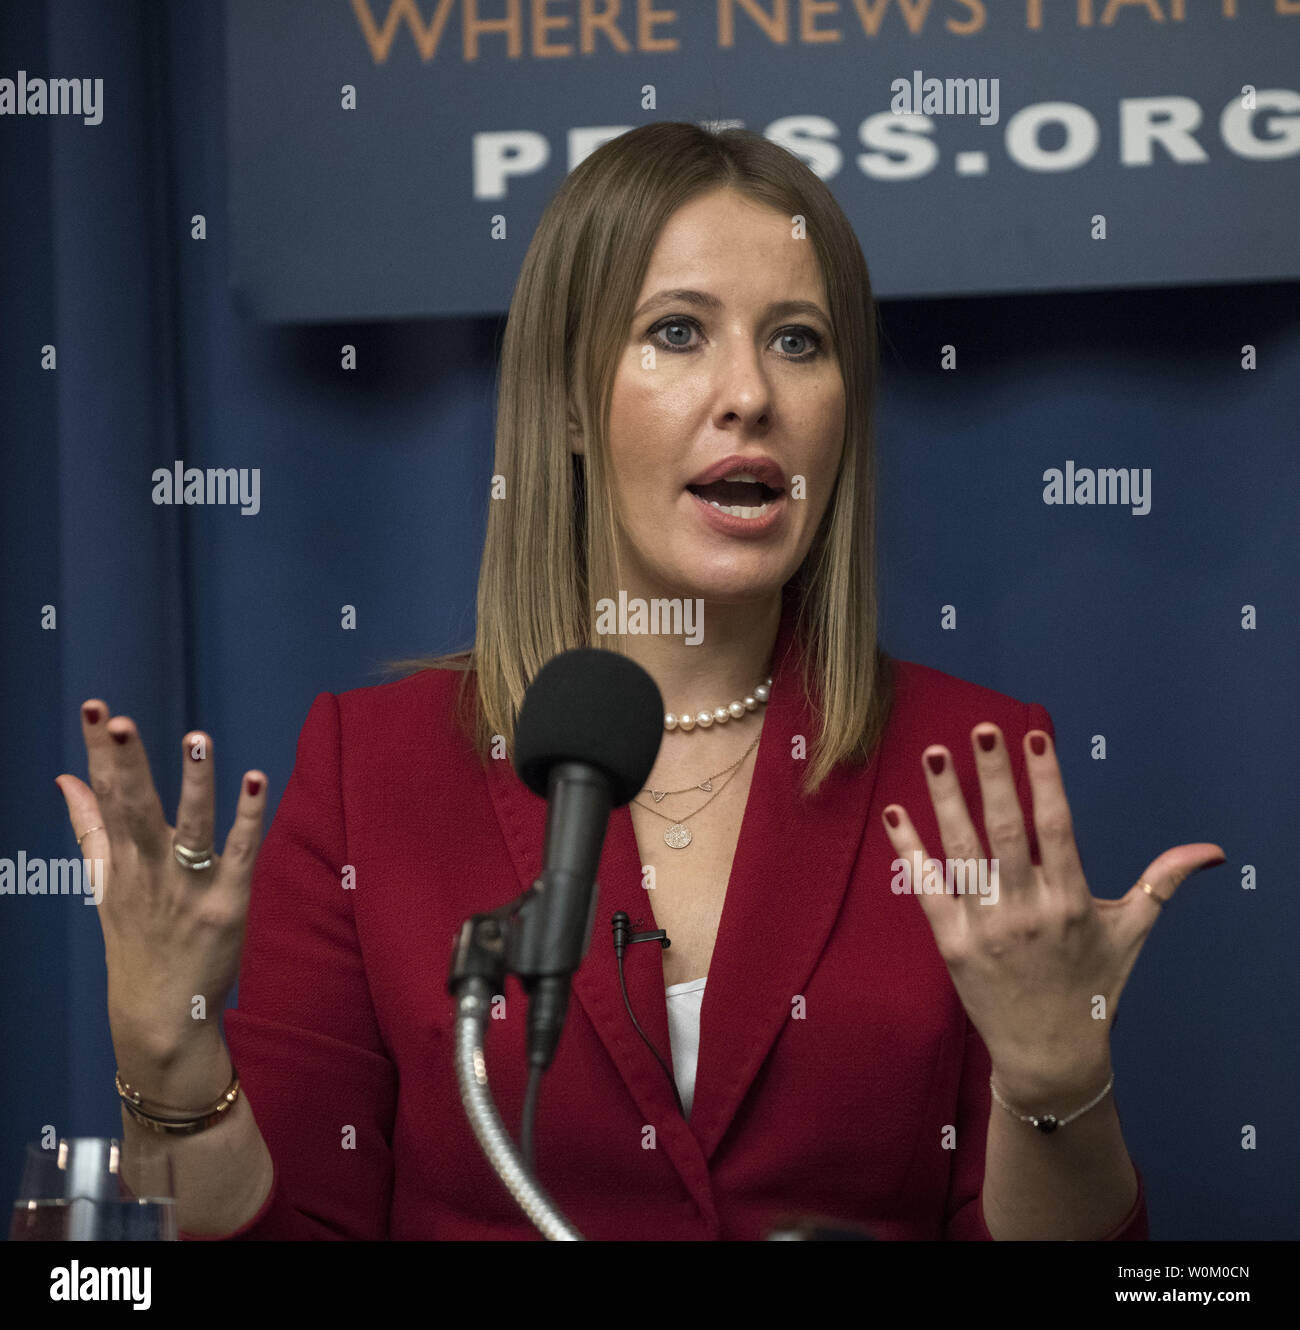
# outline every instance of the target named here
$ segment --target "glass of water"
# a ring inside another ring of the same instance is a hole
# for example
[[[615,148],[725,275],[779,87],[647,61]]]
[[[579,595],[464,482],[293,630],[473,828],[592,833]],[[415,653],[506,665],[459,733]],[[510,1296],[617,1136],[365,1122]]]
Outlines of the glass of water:
[[[14,1203],[9,1240],[30,1241],[177,1241],[174,1183],[171,1158],[165,1143],[136,1146],[113,1138],[60,1138],[52,1148],[28,1143],[19,1194]]]

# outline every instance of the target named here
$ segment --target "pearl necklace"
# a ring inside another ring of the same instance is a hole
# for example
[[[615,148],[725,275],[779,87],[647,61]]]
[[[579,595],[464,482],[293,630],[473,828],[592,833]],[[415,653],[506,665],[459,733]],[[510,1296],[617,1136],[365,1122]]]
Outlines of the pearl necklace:
[[[665,731],[680,729],[688,733],[698,725],[703,730],[716,723],[722,724],[732,719],[738,720],[769,700],[772,681],[770,677],[742,700],[733,700],[728,706],[699,712],[695,717],[688,713],[679,717],[670,712],[665,714]],[[728,778],[702,805],[687,817],[694,817],[717,796],[731,779],[734,772],[759,743],[757,735],[746,752],[729,767],[697,784],[677,791],[659,791],[646,787],[657,804],[667,795],[683,793],[696,788],[706,792],[714,791],[712,781],[725,774]],[[683,849],[693,841],[693,834],[686,824],[686,819],[675,820],[638,801],[633,799],[634,803],[670,823],[664,834],[665,843],[673,849]]]
[[[725,706],[719,706],[711,711],[706,709],[693,716],[686,712],[679,716],[672,713],[665,713],[664,726],[666,731],[680,730],[687,733],[696,728],[707,729],[715,723],[722,724],[732,719],[742,719],[746,713],[755,711],[760,703],[766,704],[769,699],[772,680],[770,676],[742,700],[734,700]]]

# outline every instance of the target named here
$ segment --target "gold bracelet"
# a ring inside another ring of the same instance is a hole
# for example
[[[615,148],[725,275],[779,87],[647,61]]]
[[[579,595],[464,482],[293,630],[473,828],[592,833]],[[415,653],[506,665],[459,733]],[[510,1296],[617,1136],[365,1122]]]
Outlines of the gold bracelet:
[[[159,1134],[188,1136],[204,1130],[217,1123],[235,1102],[239,1093],[239,1079],[232,1060],[232,1079],[226,1091],[214,1106],[196,1117],[184,1118],[161,1116],[147,1112],[141,1107],[142,1099],[138,1092],[121,1080],[119,1072],[115,1072],[115,1087],[128,1112],[149,1131]]]
[[[1113,1085],[1114,1076],[1113,1071],[1105,1086],[1088,1104],[1065,1117],[1059,1118],[1052,1114],[1038,1115],[1021,1114],[1005,1101],[999,1093],[990,1075],[989,1083],[994,1099],[1014,1117],[1023,1122],[1030,1124],[1043,1134],[1049,1134],[1071,1122],[1094,1107],[1104,1098]]]

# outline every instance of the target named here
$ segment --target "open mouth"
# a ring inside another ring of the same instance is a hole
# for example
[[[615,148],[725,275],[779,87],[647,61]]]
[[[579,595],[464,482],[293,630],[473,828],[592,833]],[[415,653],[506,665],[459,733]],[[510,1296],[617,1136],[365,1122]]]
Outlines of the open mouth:
[[[762,515],[783,490],[773,488],[759,481],[719,480],[702,486],[688,485],[687,489],[703,501],[729,515],[744,518],[755,518]]]

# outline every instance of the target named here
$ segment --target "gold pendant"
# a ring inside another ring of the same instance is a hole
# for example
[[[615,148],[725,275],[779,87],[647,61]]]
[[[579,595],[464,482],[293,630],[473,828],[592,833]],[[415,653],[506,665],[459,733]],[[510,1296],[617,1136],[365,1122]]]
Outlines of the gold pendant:
[[[693,839],[690,831],[683,823],[676,823],[667,828],[664,834],[665,843],[675,849],[683,848],[689,845]]]
[[[656,803],[660,803],[667,792],[660,792],[651,790],[652,797]]]

